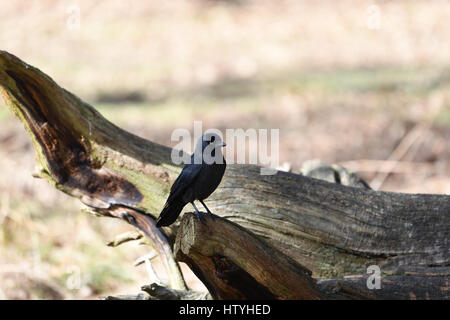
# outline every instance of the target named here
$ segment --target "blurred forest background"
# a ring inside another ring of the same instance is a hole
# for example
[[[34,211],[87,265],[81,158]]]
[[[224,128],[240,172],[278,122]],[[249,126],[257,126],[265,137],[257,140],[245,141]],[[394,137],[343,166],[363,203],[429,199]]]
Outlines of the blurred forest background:
[[[194,120],[203,120],[203,128],[280,128],[280,160],[285,169],[299,172],[305,160],[319,159],[328,164],[339,163],[355,171],[374,187],[383,190],[418,193],[450,193],[450,1],[419,1],[399,0],[383,1],[343,0],[339,1],[261,0],[92,1],[86,0],[2,0],[0,4],[0,49],[8,51],[51,76],[56,82],[94,106],[112,122],[142,137],[171,146],[170,136],[175,127],[192,129]],[[133,261],[148,252],[148,248],[134,243],[125,244],[117,248],[106,247],[105,243],[121,232],[133,229],[122,222],[80,213],[80,202],[52,188],[44,181],[32,178],[35,162],[30,141],[22,125],[0,102],[0,298],[15,299],[40,298],[54,299],[95,298],[105,294],[137,292],[149,280],[144,265],[133,267]],[[190,285],[195,289],[205,289],[190,275]]]

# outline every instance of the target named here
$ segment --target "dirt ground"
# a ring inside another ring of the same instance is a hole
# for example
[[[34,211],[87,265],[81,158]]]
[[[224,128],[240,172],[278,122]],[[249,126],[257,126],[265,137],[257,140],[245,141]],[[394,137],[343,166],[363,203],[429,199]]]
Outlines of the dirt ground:
[[[319,159],[326,163],[339,163],[355,171],[373,187],[393,192],[450,194],[450,5],[448,1],[295,1],[241,1],[183,0],[166,2],[122,1],[20,1],[0,2],[0,48],[16,55],[50,75],[56,82],[94,106],[112,122],[142,137],[171,146],[170,134],[177,128],[192,129],[194,120],[202,120],[204,128],[280,128],[280,164],[298,173],[306,160]],[[112,249],[104,244],[115,236],[132,228],[119,221],[94,217],[81,212],[79,202],[55,190],[44,181],[32,178],[35,162],[30,141],[21,123],[0,103],[0,299],[90,299],[109,294],[139,292],[139,286],[149,282],[145,266],[134,267],[132,261],[149,252],[145,246],[133,242]],[[192,275],[188,275],[189,284],[195,289],[205,290]]]

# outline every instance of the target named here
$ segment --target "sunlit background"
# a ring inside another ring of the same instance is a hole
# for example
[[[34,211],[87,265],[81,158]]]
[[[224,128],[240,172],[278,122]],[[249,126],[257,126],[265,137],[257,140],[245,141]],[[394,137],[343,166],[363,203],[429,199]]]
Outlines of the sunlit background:
[[[10,52],[49,75],[59,84],[94,106],[112,122],[142,137],[171,146],[170,135],[175,128],[192,129],[194,120],[202,120],[204,128],[280,128],[280,164],[286,171],[299,172],[305,160],[319,159],[328,164],[339,163],[358,173],[373,187],[390,191],[424,193],[450,193],[450,1],[390,1],[210,0],[142,1],[1,0],[0,5],[0,49]],[[132,242],[112,249],[104,245],[116,235],[132,228],[120,221],[94,217],[80,211],[79,202],[52,188],[44,181],[32,178],[35,161],[30,141],[22,125],[0,102],[0,298],[15,299],[41,298],[52,299],[96,298],[102,295],[139,292],[139,286],[150,282],[144,265],[133,267],[133,261],[148,252],[149,248]],[[194,289],[205,290],[192,275],[188,275],[189,283]]]

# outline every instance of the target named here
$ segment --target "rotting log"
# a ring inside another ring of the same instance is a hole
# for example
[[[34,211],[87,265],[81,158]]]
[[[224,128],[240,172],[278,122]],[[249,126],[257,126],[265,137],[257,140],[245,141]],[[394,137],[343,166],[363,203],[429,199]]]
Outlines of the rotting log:
[[[253,233],[284,254],[312,271],[314,278],[336,278],[321,281],[323,290],[331,290],[329,297],[370,298],[423,298],[448,299],[450,278],[450,196],[444,195],[407,194],[375,191],[332,183],[296,174],[283,172],[268,176],[260,176],[260,167],[247,165],[229,165],[221,185],[207,201],[213,212]],[[157,251],[164,259],[174,278],[172,289],[184,290],[185,286],[170,249],[173,244],[179,223],[158,231],[154,225],[154,220],[163,205],[171,184],[181,169],[170,161],[171,149],[138,137],[119,128],[105,119],[92,107],[58,85],[44,73],[6,52],[0,50],[0,89],[7,106],[20,118],[32,139],[37,161],[37,176],[44,178],[59,190],[78,198],[95,212],[124,219],[134,225],[155,242]],[[361,280],[352,280],[345,275],[357,275],[362,279],[368,265],[378,265],[382,271],[382,289],[369,292]],[[393,282],[397,287],[390,290],[383,286]],[[345,288],[359,288],[352,291]]]
[[[236,224],[217,216],[214,222],[209,216],[203,224],[191,213],[187,213],[183,216],[175,242],[174,251],[178,260],[186,263],[204,284],[215,299],[303,299],[314,300],[323,298],[322,294],[315,286],[314,280],[310,276],[311,272],[303,267],[294,260],[280,252],[252,233]]]

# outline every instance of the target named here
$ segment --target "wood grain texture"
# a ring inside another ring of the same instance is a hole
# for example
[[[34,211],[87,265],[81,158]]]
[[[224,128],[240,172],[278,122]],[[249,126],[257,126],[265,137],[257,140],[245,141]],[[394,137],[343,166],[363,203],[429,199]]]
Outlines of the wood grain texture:
[[[203,281],[214,298],[223,299],[321,299],[323,295],[315,288],[314,281],[310,276],[310,272],[292,259],[240,226],[217,216],[214,222],[209,216],[203,224],[193,213],[186,213],[182,219],[175,242],[174,251],[178,260],[185,262],[190,266]]]

